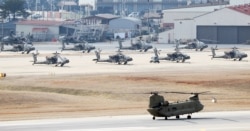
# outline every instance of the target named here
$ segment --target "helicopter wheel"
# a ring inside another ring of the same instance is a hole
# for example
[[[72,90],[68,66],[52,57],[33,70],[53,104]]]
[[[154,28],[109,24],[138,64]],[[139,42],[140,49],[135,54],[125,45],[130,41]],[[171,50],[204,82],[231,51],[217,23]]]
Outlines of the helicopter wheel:
[[[168,117],[165,117],[165,120],[168,120]]]
[[[154,115],[152,119],[155,120],[155,119]]]
[[[188,114],[187,119],[191,119],[191,115],[189,115]]]
[[[179,119],[181,117],[178,115],[177,114],[176,119]]]

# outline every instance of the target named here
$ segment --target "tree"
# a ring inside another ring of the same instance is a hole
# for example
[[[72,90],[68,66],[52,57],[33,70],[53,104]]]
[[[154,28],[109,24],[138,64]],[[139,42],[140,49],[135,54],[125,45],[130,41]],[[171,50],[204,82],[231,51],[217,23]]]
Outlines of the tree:
[[[25,4],[26,4],[25,0],[4,0],[3,4],[0,6],[1,12],[1,14],[0,14],[2,18],[6,18],[12,14],[13,15],[13,19],[16,19],[16,15],[20,15],[24,17],[25,18],[26,18],[30,15],[25,9]]]

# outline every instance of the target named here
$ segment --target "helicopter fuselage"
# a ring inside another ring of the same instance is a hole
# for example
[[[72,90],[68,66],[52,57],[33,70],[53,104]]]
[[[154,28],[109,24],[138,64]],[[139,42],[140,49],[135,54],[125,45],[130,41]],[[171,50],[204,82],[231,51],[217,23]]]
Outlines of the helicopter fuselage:
[[[177,116],[186,114],[190,114],[201,111],[204,107],[198,100],[188,100],[184,101],[180,101],[172,103],[167,104],[163,104],[157,107],[152,108],[148,108],[147,110],[152,116],[157,117],[166,117]]]

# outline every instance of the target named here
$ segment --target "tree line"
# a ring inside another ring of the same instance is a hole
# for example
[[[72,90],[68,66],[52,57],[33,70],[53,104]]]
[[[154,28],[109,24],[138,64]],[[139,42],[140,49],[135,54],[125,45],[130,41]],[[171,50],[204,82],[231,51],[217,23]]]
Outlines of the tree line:
[[[2,19],[8,18],[11,15],[13,15],[13,19],[16,19],[16,15],[20,15],[24,17],[25,18],[26,18],[31,14],[29,13],[25,10],[25,6],[26,2],[25,0],[4,0],[2,4],[0,6],[1,12],[0,10],[0,15]]]

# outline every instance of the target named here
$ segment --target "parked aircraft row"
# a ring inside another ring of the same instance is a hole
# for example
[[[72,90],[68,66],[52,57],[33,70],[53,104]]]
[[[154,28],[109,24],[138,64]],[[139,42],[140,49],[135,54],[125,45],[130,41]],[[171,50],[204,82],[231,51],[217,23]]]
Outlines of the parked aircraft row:
[[[160,50],[156,48],[153,49],[153,46],[147,43],[140,37],[135,43],[131,40],[131,46],[123,46],[122,43],[123,41],[120,39],[118,39],[119,47],[118,53],[111,55],[105,59],[101,59],[100,55],[101,51],[100,49],[95,51],[96,57],[93,61],[100,62],[106,62],[122,64],[126,64],[134,59],[125,55],[120,50],[137,50],[146,52],[152,48],[154,51],[154,55],[155,56],[151,57],[150,63],[159,63],[163,60],[179,62],[184,62],[192,57],[181,52],[180,49],[193,49],[202,51],[209,46],[202,42],[201,41],[195,40],[184,46],[180,46],[178,42],[176,45],[175,52],[169,53],[165,56],[160,56]],[[3,38],[1,44],[1,51],[22,51],[22,53],[26,52],[27,54],[36,49],[33,47],[32,42],[29,37],[23,38],[25,37],[16,37],[11,35]],[[60,36],[59,41],[62,45],[62,50],[72,50],[85,52],[86,51],[89,52],[97,48],[94,46],[89,44],[85,41],[79,38],[75,38],[69,35],[64,36]],[[40,54],[38,53],[32,53],[34,61],[33,64],[52,64],[63,66],[69,62],[68,58],[62,57],[59,53],[55,53],[50,57],[46,57],[44,61],[38,61],[36,57]],[[212,54],[212,58],[220,58],[237,60],[241,61],[242,59],[247,57],[247,53],[241,52],[236,48],[234,48],[230,51],[224,52],[224,55],[218,56],[216,55],[215,50],[219,50],[216,46],[215,48],[211,47]],[[74,47],[72,49],[65,46],[73,43]],[[13,48],[8,50],[4,47],[9,45]]]
[[[160,52],[161,51],[156,48],[154,48],[154,55],[155,56],[151,57],[150,63],[161,63],[159,62],[163,60],[168,61],[174,61],[178,63],[180,62],[184,63],[187,59],[188,60],[192,58],[190,56],[180,52],[178,48],[174,50],[176,51],[175,52],[169,53],[166,54],[168,55],[161,57],[159,56]],[[104,62],[113,63],[122,64],[126,65],[129,62],[133,61],[133,58],[129,56],[125,55],[119,50],[118,50],[116,54],[112,55],[105,59],[102,59],[100,55],[101,51],[100,49],[99,49],[95,51],[96,57],[96,58],[92,60],[96,62]],[[32,53],[34,61],[33,60],[33,65],[36,64],[49,64],[47,65],[53,64],[56,66],[61,65],[59,66],[63,66],[68,63],[69,63],[69,59],[66,58],[61,56],[60,53],[53,53],[53,56],[48,57],[47,55],[44,61],[38,61],[37,59],[37,55],[39,55],[38,51],[37,53]],[[218,56],[215,55],[215,51],[217,48],[218,47],[214,48],[213,47],[211,48],[213,55],[212,54],[212,59],[215,58],[220,58],[237,60],[241,61],[242,59],[247,57],[249,55],[245,54],[247,53],[241,52],[236,48],[234,48],[230,51],[228,51],[224,52],[224,55]]]

